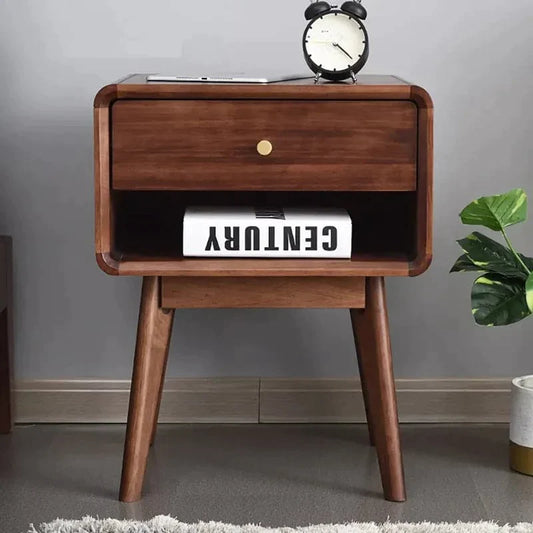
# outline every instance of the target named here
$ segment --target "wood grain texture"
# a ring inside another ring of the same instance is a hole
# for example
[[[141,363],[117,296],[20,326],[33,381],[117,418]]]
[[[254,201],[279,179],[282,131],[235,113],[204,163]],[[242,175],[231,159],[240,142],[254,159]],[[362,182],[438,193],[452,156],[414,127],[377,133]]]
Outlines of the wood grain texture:
[[[403,502],[406,498],[395,386],[392,363],[392,356],[385,293],[384,278],[367,278],[366,297],[367,301],[365,310],[351,310],[360,361],[367,384],[369,417],[372,422],[372,432],[375,442],[385,498],[390,501]]]
[[[11,432],[13,424],[11,387],[13,348],[13,303],[12,280],[12,237],[0,236],[0,434],[5,434]]]
[[[418,108],[418,167],[416,228],[417,256],[410,268],[410,276],[418,276],[427,270],[431,264],[433,255],[433,166],[434,150],[433,129],[433,103],[429,94],[422,87],[415,86],[411,87],[411,98]]]
[[[167,315],[167,320],[165,320],[165,327],[167,326],[168,320],[168,315],[170,315],[170,322],[168,335],[169,337],[166,343],[163,365],[163,369],[162,376],[160,381],[155,413],[153,419],[152,431],[150,441],[150,445],[153,445],[156,435],[160,412],[165,379],[170,343],[170,337],[172,329],[174,315],[174,311],[164,307],[157,312],[162,313]],[[158,281],[158,306],[160,305],[161,287],[161,278]]]
[[[113,228],[112,221],[110,171],[110,130],[109,109],[105,108],[98,108],[94,110],[94,158],[95,180],[95,250],[97,254],[108,253],[112,248],[112,240]]]
[[[394,76],[361,76],[357,84],[347,83],[323,83],[315,85],[311,79],[269,84],[228,84],[160,83],[146,82],[146,74],[138,74],[102,88],[95,97],[94,108],[108,107],[119,99],[177,99],[181,100],[188,99],[261,99],[292,100],[364,100],[369,99],[392,100],[402,100],[409,99],[411,91],[410,84]]]
[[[360,351],[361,347],[358,343],[356,332],[355,315],[355,311],[352,309],[350,313],[355,343],[359,374],[365,409],[365,415],[368,428],[370,445],[375,446],[375,432],[374,423],[372,418],[372,414],[370,410],[370,393],[371,395],[370,387],[372,386],[369,382],[368,378],[365,373],[365,367],[363,363]]]
[[[168,308],[351,308],[363,308],[365,304],[365,278],[313,278],[283,277],[243,278],[239,277],[221,278],[196,278],[164,277],[161,282],[162,306]]]
[[[165,381],[166,370],[168,361],[168,357],[170,342],[167,343],[166,352],[164,358],[163,367],[163,371],[159,387],[156,403],[155,413],[153,419],[152,429],[150,439],[150,446],[153,445],[156,437],[161,407],[163,392]]]
[[[135,357],[132,381],[120,493],[120,501],[132,502],[140,499],[150,444],[157,412],[161,383],[164,376],[174,312],[159,308],[159,279],[155,277],[144,277],[143,282]]]
[[[364,101],[342,102],[196,100],[192,101],[142,101],[117,101],[112,108],[112,164],[113,188],[121,190],[310,190],[340,190],[407,191],[416,189],[417,109],[411,101]],[[273,152],[265,157],[257,153],[257,143],[267,139],[273,146]]]
[[[209,277],[345,277],[384,276],[409,276],[410,262],[406,256],[390,256],[386,254],[362,254],[356,256],[351,260],[315,259],[317,260],[291,259],[276,260],[272,259],[185,259],[177,257],[159,258],[129,255],[121,257],[117,272],[121,275],[134,275],[141,276],[147,273],[158,276]]]

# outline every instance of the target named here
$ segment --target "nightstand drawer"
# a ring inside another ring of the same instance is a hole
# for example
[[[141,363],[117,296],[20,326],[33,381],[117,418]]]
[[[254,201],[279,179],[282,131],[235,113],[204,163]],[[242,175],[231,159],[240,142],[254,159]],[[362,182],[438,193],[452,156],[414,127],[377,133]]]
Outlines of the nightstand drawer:
[[[113,188],[125,190],[358,190],[408,191],[416,190],[417,162],[417,109],[414,103],[406,100],[376,101],[365,100],[359,101],[193,100],[118,100],[112,107],[111,151]]]

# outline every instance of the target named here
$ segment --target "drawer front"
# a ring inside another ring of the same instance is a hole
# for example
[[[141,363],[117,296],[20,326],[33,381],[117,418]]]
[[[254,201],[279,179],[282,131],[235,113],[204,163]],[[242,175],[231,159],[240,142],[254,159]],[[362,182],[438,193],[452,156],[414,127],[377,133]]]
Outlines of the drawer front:
[[[112,181],[114,189],[133,190],[361,190],[407,191],[416,189],[417,131],[417,108],[411,101],[297,101],[241,100],[229,101],[207,100],[119,100],[112,107]]]

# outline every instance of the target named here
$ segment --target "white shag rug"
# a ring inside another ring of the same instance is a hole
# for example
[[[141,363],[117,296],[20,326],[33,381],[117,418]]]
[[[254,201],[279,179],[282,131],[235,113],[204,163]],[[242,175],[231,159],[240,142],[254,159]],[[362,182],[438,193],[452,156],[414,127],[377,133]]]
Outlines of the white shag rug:
[[[214,522],[200,522],[196,524],[186,524],[168,516],[158,516],[149,521],[143,522],[109,519],[102,520],[86,517],[81,520],[67,520],[59,519],[47,524],[42,524],[38,527],[31,525],[28,533],[533,533],[533,523],[522,523],[515,526],[506,525],[500,526],[493,522],[461,523],[431,523],[427,522],[415,524],[387,522],[383,524],[367,523],[354,523],[331,525],[322,525],[294,528],[267,528],[256,525],[237,526]]]

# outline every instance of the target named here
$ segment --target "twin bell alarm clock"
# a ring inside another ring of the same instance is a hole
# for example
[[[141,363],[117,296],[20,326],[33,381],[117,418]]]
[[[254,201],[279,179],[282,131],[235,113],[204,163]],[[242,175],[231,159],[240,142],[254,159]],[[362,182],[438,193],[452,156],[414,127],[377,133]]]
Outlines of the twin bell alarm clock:
[[[367,11],[358,0],[349,0],[343,3],[340,7],[331,5],[325,1],[319,0],[309,5],[305,12],[305,17],[309,22],[305,30],[303,38],[303,47],[305,60],[310,68],[316,75],[316,83],[321,78],[333,81],[339,81],[351,78],[355,84],[357,74],[363,67],[367,61],[369,54],[369,45],[367,31],[362,21],[367,18]]]

